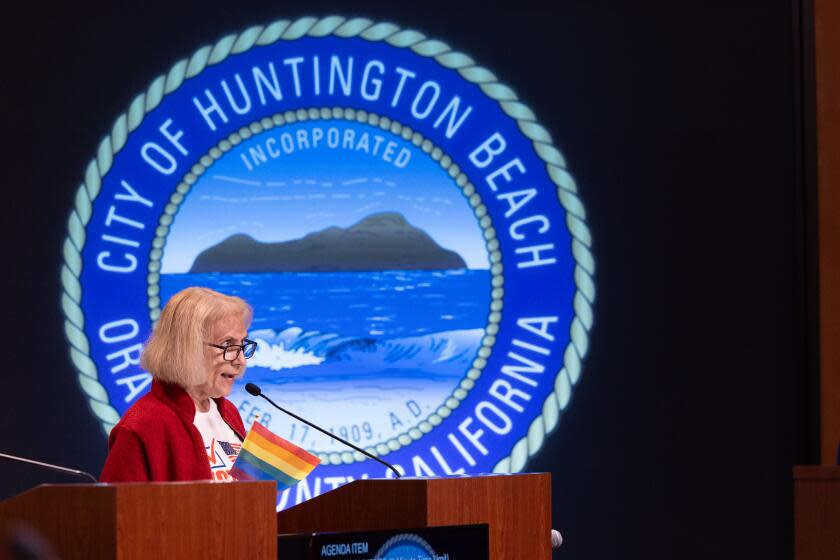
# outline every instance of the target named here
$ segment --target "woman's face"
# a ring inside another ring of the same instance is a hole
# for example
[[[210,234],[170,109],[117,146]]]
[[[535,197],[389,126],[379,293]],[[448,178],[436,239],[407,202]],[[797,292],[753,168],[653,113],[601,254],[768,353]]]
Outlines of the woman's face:
[[[246,360],[241,350],[235,360],[227,362],[224,358],[224,350],[215,347],[205,346],[205,361],[208,375],[207,390],[208,396],[212,398],[226,397],[231,393],[233,385],[235,379],[243,375],[246,367]],[[206,342],[222,346],[235,345],[242,345],[244,340],[247,336],[247,331],[241,317],[232,316],[224,318],[216,322],[210,330],[210,338]]]

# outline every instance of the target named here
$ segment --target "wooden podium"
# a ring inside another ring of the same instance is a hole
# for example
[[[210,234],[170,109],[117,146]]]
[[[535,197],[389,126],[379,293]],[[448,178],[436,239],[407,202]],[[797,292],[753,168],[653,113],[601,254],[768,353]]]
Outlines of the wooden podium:
[[[794,556],[796,560],[821,560],[831,558],[840,558],[840,466],[796,466],[793,471],[794,479],[794,516],[795,552]]]
[[[551,491],[549,474],[524,474],[430,479],[358,480],[280,513],[275,512],[276,484],[264,482],[219,484],[206,482],[186,483],[43,485],[0,503],[0,538],[7,540],[10,533],[24,527],[38,532],[62,559],[91,558],[139,559],[156,558],[243,558],[272,560],[277,557],[277,534],[414,529],[455,525],[488,524],[490,559],[497,560],[519,558],[546,560],[550,558],[550,509]]]
[[[276,484],[272,482],[217,484],[206,482],[191,483],[43,485],[0,503],[0,529],[3,541],[8,541],[11,532],[34,530],[49,544],[61,559],[143,559],[246,558],[274,560],[277,554],[275,509]]]
[[[356,481],[277,514],[277,533],[333,532],[435,527],[452,525],[489,524],[489,547],[491,560],[515,559],[546,560],[551,558],[550,536],[551,526],[551,476],[547,473],[534,474],[500,475],[428,479],[384,479]]]

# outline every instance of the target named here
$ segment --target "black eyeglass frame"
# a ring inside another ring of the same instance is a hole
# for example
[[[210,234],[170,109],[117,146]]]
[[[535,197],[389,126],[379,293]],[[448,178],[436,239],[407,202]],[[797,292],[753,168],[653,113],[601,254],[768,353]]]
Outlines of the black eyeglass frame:
[[[226,346],[209,343],[205,343],[209,346],[223,350],[223,360],[230,362],[236,360],[241,352],[244,356],[246,360],[254,356],[258,346],[257,342],[246,338],[247,339],[243,339],[244,344],[236,345],[228,345]],[[231,358],[227,358],[228,350],[231,350],[236,348],[236,354]],[[250,354],[246,351],[246,348],[251,349]]]

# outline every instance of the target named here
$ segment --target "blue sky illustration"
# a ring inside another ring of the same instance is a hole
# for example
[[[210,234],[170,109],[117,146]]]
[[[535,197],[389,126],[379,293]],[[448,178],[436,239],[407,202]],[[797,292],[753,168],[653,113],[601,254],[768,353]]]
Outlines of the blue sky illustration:
[[[162,273],[187,273],[197,254],[234,234],[245,233],[262,242],[276,242],[296,239],[331,226],[347,227],[374,213],[399,212],[414,226],[422,229],[443,247],[458,252],[471,269],[487,269],[489,265],[481,229],[466,199],[452,178],[428,155],[408,141],[383,130],[355,122],[319,120],[278,127],[254,136],[226,153],[201,176],[180,206],[166,241],[162,265]],[[315,127],[325,133],[331,126],[343,133],[350,128],[358,140],[366,132],[371,140],[369,152],[349,148],[329,147],[324,139],[315,147],[304,148],[295,142],[289,154],[280,149],[282,133],[288,133],[294,140],[300,133],[310,140]],[[395,153],[404,148],[410,151],[410,158],[403,169],[381,158],[387,141],[396,142]],[[266,143],[272,138],[275,157],[255,166],[251,150],[260,149],[267,154]],[[373,135],[383,136],[377,155],[372,155]],[[249,162],[251,169],[242,160],[243,154]]]

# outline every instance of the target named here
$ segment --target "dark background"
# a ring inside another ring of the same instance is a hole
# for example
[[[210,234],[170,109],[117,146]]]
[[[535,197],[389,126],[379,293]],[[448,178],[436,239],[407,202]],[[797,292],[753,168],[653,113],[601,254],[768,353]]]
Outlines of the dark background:
[[[158,75],[201,46],[252,25],[305,15],[360,15],[417,29],[470,55],[514,89],[552,135],[577,180],[593,232],[597,291],[595,326],[583,376],[560,423],[528,470],[553,472],[553,522],[567,540],[556,558],[790,558],[792,554],[792,464],[817,461],[814,383],[816,372],[812,223],[813,199],[801,130],[808,130],[807,44],[802,54],[797,0],[645,4],[564,1],[544,10],[495,11],[487,4],[473,8],[409,3],[309,2],[213,5],[114,3],[73,7],[72,13],[34,7],[8,15],[2,90],[4,183],[2,291],[6,296],[4,329],[5,387],[0,450],[99,473],[106,453],[106,440],[78,385],[64,337],[59,268],[67,218],[87,164],[117,115]],[[64,476],[0,462],[0,499],[43,482],[66,482]]]

